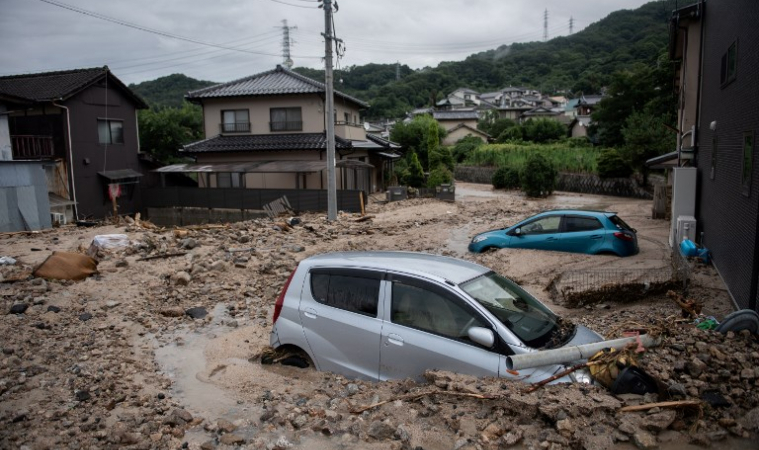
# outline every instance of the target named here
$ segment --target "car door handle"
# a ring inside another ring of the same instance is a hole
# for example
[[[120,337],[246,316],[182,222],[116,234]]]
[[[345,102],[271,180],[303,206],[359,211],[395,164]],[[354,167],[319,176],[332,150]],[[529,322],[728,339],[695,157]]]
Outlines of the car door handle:
[[[307,308],[303,310],[304,316],[305,316],[312,319],[316,319],[318,316],[316,310],[315,310],[312,308]]]
[[[391,344],[393,344],[399,346],[403,346],[404,342],[403,338],[401,336],[394,334],[389,334],[387,338],[386,345]]]
[[[590,239],[599,240],[597,239],[602,239],[602,236],[600,235],[594,235],[590,236]]]
[[[555,237],[549,237],[545,239],[547,240],[545,241],[554,241],[558,239]]]

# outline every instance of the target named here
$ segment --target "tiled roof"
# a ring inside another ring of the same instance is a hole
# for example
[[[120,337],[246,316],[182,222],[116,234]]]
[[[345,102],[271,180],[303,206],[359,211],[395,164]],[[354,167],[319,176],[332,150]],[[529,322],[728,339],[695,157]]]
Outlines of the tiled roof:
[[[66,100],[86,88],[102,79],[108,73],[108,80],[123,89],[127,95],[131,97],[139,107],[147,108],[145,103],[125,85],[110,72],[107,66],[103,67],[31,74],[17,75],[0,77],[0,95],[5,95],[36,102],[42,102]]]
[[[386,148],[395,149],[402,147],[398,144],[389,140],[380,137],[375,135],[367,134],[366,136],[367,140],[371,141]]]
[[[214,137],[183,146],[183,153],[216,153],[239,152],[272,151],[305,150],[326,150],[326,133],[299,133],[296,134],[237,135],[233,136],[218,135]],[[348,149],[352,148],[351,142],[336,136],[336,149]]]
[[[190,100],[213,98],[259,96],[268,95],[304,94],[315,93],[323,93],[327,90],[324,84],[278,65],[275,69],[226,83],[220,84],[189,92],[185,97]],[[369,107],[368,103],[351,96],[335,90],[335,95],[351,101],[363,107]]]
[[[437,120],[463,120],[472,119],[476,120],[479,116],[477,111],[458,111],[454,110],[452,111],[435,111],[433,114],[433,118]]]

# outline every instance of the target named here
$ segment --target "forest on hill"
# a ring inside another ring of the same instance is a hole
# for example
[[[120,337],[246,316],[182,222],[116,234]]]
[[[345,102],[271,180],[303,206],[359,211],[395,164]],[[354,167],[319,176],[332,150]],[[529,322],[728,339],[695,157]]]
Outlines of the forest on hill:
[[[667,25],[677,0],[658,0],[646,4],[635,10],[620,10],[570,36],[558,37],[545,42],[515,43],[469,56],[463,61],[442,62],[437,67],[415,70],[405,65],[399,66],[400,79],[396,79],[396,64],[371,64],[351,66],[335,72],[336,89],[367,101],[372,105],[363,115],[368,119],[401,117],[414,108],[427,106],[459,87],[466,87],[483,92],[493,91],[507,86],[526,86],[546,93],[572,95],[598,93],[611,82],[613,73],[631,69],[640,64],[652,65],[665,48],[668,40]],[[196,80],[180,74],[173,75],[129,86],[146,100],[151,107],[180,107],[184,96],[188,91],[205,87],[215,83]],[[318,80],[324,80],[323,70],[295,68],[297,72]]]

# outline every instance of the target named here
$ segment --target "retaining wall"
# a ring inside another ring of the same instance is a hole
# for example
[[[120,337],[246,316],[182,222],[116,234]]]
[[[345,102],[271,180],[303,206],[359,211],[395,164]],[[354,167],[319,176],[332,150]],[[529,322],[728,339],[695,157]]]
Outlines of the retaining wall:
[[[556,190],[563,191],[615,196],[648,199],[652,199],[653,195],[639,186],[632,178],[619,178],[601,179],[597,175],[587,174],[559,173],[556,184]],[[467,182],[486,184],[492,184],[492,176],[498,168],[492,167],[456,166],[454,179]]]

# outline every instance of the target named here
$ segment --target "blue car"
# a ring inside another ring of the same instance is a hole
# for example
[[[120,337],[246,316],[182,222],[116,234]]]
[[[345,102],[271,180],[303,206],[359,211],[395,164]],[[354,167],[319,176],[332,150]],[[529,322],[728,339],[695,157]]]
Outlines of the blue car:
[[[592,254],[614,254],[620,256],[630,256],[639,252],[636,230],[632,228],[613,212],[573,210],[555,210],[541,213],[526,219],[510,227],[486,232],[475,235],[468,247],[469,251],[479,253],[489,249],[512,248],[537,249]]]

